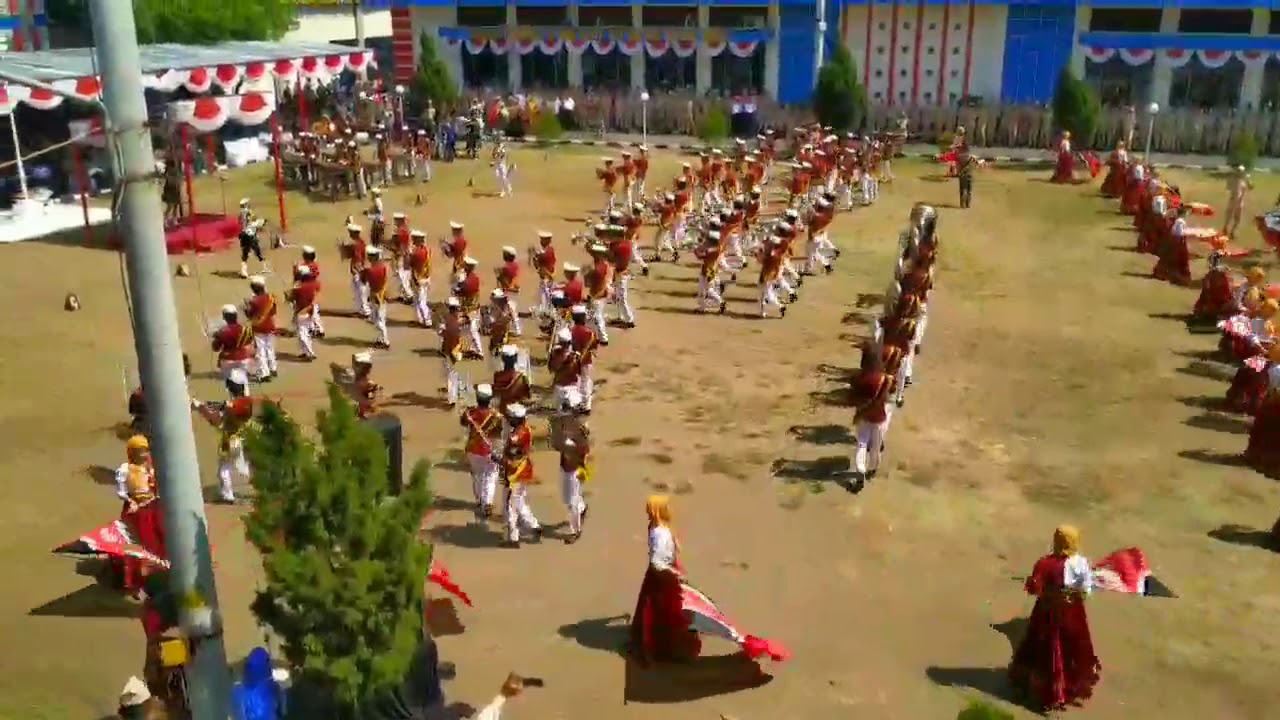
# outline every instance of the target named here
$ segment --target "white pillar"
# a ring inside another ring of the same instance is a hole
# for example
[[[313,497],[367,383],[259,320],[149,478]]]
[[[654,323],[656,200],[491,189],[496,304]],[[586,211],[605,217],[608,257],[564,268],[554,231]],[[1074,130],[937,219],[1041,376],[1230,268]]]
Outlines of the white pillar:
[[[1077,6],[1075,18],[1074,33],[1070,63],[1072,74],[1079,78],[1084,78],[1087,57],[1084,45],[1078,41],[1081,34],[1089,31],[1092,11],[1091,7],[1082,4]]]
[[[646,90],[646,69],[647,53],[642,44],[640,51],[630,58],[631,88],[638,90]],[[631,22],[632,28],[638,31],[642,29],[643,21],[643,6],[635,3],[631,8]]]
[[[695,68],[696,92],[701,95],[707,92],[711,87],[712,69],[712,58],[706,51],[700,37],[697,46],[695,57]],[[697,8],[697,25],[700,36],[706,32],[709,27],[709,6],[701,3]]]
[[[1243,76],[1240,98],[1240,108],[1255,109],[1260,108],[1264,79],[1265,63],[1246,64]],[[1255,8],[1253,12],[1251,30],[1251,37],[1262,37],[1267,35],[1270,22],[1270,10],[1263,8]]]
[[[517,13],[515,4],[510,3],[505,6],[506,12],[506,24],[505,28],[508,45],[507,53],[508,85],[513,92],[520,91],[522,84],[522,69],[519,53],[515,51],[511,43],[518,25]]]
[[[583,84],[582,54],[566,51],[567,57],[567,71],[569,88],[581,88]],[[579,9],[576,2],[570,4],[568,9],[569,17],[569,24],[573,27],[577,27],[579,23]]]
[[[1155,102],[1164,107],[1168,105],[1171,89],[1173,68],[1163,49],[1159,49],[1155,51],[1151,90],[1149,102]],[[1180,10],[1176,7],[1167,7],[1162,8],[1162,13],[1159,31],[1163,34],[1177,32],[1180,15]]]
[[[768,6],[766,26],[770,34],[765,46],[764,81],[765,94],[770,98],[777,99],[780,79],[780,57],[779,50],[780,28],[780,8],[778,0],[771,0]]]

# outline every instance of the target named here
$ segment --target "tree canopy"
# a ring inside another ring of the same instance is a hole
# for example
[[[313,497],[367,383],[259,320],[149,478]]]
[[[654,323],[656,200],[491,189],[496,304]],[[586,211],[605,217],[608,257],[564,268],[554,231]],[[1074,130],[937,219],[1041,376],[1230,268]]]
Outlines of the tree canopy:
[[[433,38],[424,31],[419,37],[419,57],[415,74],[409,86],[409,97],[412,114],[422,114],[429,100],[434,104],[438,113],[442,113],[455,104],[458,96],[457,85],[450,76],[448,69],[439,55]]]
[[[855,62],[845,45],[841,44],[836,46],[830,58],[819,71],[813,97],[814,112],[821,123],[838,131],[854,131],[861,127],[866,116],[867,106],[867,95],[859,80]]]
[[[1068,66],[1062,69],[1059,76],[1052,107],[1054,125],[1058,130],[1071,132],[1077,148],[1082,150],[1091,147],[1101,114],[1101,103],[1096,93],[1090,85],[1075,75]]]
[[[278,40],[290,29],[297,3],[293,0],[132,0],[139,44],[172,43],[202,45],[227,41]],[[92,29],[87,0],[46,0],[46,12],[51,23],[80,30],[87,33]]]

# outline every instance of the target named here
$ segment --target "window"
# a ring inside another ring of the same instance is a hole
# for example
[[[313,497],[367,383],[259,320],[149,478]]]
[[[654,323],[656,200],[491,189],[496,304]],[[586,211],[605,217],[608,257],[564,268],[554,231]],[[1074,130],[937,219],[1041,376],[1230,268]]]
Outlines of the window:
[[[658,27],[662,26],[677,27],[686,27],[693,28],[697,27],[697,8],[693,6],[642,6],[642,26],[647,27]]]
[[[733,95],[740,94],[758,94],[763,92],[764,84],[765,44],[760,43],[749,57],[741,58],[736,56],[727,48],[718,55],[712,58],[711,67],[711,86],[722,93]]]
[[[552,55],[545,54],[540,48],[536,48],[527,54],[519,56],[521,65],[521,82],[524,89],[534,90],[543,89],[563,89],[568,87],[568,50],[564,48]]]
[[[1170,105],[1175,108],[1184,107],[1209,109],[1216,108],[1234,108],[1239,106],[1245,65],[1239,59],[1233,58],[1220,68],[1212,69],[1205,67],[1196,56],[1183,67],[1174,69],[1170,97]]]
[[[1089,31],[1122,32],[1137,32],[1150,33],[1159,32],[1162,12],[1160,9],[1132,9],[1110,8],[1096,8],[1092,10],[1089,27]]]
[[[1252,10],[1247,9],[1239,10],[1211,10],[1183,9],[1180,15],[1178,27],[1178,32],[1231,34],[1250,34],[1252,25]]]
[[[677,90],[696,87],[696,68],[695,57],[680,58],[673,52],[669,51],[656,58],[646,56],[645,65],[645,77],[646,87],[652,92],[656,90]]]
[[[578,25],[582,27],[633,27],[632,10],[631,6],[579,6],[578,13]]]
[[[463,47],[461,52],[464,86],[471,88],[485,88],[506,87],[508,78],[508,53],[495,54],[486,46],[481,52],[473,54]]]
[[[1102,104],[1108,107],[1118,107],[1139,104],[1149,96],[1153,74],[1154,62],[1149,62],[1139,66],[1130,66],[1117,56],[1104,63],[1090,62],[1085,65],[1085,80],[1095,89]]]
[[[516,23],[521,26],[556,27],[570,24],[567,6],[524,6],[516,5]]]
[[[1271,11],[1270,14],[1268,30],[1268,35],[1280,35],[1280,11]]]
[[[481,7],[457,6],[458,27],[494,27],[506,25],[506,8],[502,6],[493,7],[487,6]]]
[[[719,28],[751,28],[762,29],[767,27],[767,21],[768,11],[767,6],[751,7],[723,7],[711,6],[709,10],[709,26]]]
[[[615,48],[612,52],[601,55],[589,47],[582,55],[583,88],[589,90],[598,88],[609,89],[626,89],[630,87],[631,79],[631,58]]]

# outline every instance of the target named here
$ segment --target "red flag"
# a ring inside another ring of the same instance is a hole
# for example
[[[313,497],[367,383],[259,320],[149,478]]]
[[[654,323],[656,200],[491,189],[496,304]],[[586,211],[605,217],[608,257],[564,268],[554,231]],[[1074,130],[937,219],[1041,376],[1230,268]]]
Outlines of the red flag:
[[[709,597],[682,579],[681,583],[682,597],[682,608],[689,620],[691,629],[703,634],[717,636],[739,644],[749,657],[756,659],[766,656],[775,661],[783,661],[790,657],[790,653],[782,646],[763,638],[740,632],[735,624],[723,614]]]
[[[1094,567],[1094,581],[1099,588],[1112,591],[1146,596],[1175,597],[1173,593],[1152,574],[1150,566],[1143,552],[1136,547],[1114,551],[1096,563]]]
[[[166,568],[170,566],[167,560],[141,547],[126,523],[121,520],[115,520],[107,524],[81,535],[77,539],[55,547],[52,552],[59,555],[76,558],[106,557],[116,559],[136,559],[160,568]]]
[[[452,580],[448,571],[439,561],[434,561],[428,575],[428,581],[432,582],[456,597],[469,607],[473,606],[469,596]]]

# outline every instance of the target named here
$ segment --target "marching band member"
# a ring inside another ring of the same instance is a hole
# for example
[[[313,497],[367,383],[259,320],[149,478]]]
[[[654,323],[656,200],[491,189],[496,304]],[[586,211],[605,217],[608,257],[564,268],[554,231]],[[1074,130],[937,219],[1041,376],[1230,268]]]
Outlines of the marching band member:
[[[218,363],[224,380],[230,388],[232,372],[241,371],[246,374],[250,372],[254,353],[254,334],[252,328],[241,324],[238,319],[238,309],[233,305],[224,305],[220,312],[225,325],[212,334],[211,349],[218,354]]]
[[[509,344],[500,348],[499,352],[502,368],[493,374],[492,383],[499,409],[504,415],[511,405],[528,403],[532,398],[532,390],[528,377],[519,367],[519,347]]]
[[[464,263],[467,256],[468,243],[464,233],[464,224],[454,221],[450,221],[450,238],[443,242],[442,249],[445,255],[452,260],[451,274],[455,276],[463,272],[465,268]]]
[[[672,239],[675,247],[672,258],[673,262],[679,262],[679,251],[685,242],[688,227],[687,223],[689,214],[692,210],[693,204],[692,186],[689,178],[679,178],[676,183],[676,192],[674,193],[675,221]]]
[[[381,132],[374,135],[375,143],[375,154],[383,174],[383,179],[386,184],[391,184],[393,177],[393,165],[390,153],[390,142]]]
[[[552,385],[553,391],[552,404],[556,407],[562,406],[569,391],[578,392],[581,384],[582,370],[582,357],[574,348],[572,331],[568,328],[561,328],[555,336],[555,346],[548,357],[548,368],[552,374]]]
[[[431,164],[432,152],[432,140],[425,129],[419,129],[416,134],[413,156],[416,162],[421,162],[421,175],[423,182],[430,182],[432,178],[432,168]],[[419,173],[415,173],[415,177]]]
[[[368,250],[369,246],[361,235],[363,229],[359,225],[352,223],[347,225],[347,229],[349,237],[344,253],[348,254],[349,268],[355,311],[362,317],[368,318],[370,314],[367,288],[362,281],[362,273],[368,262]]]
[[[718,231],[713,230],[707,233],[704,243],[695,250],[695,256],[700,260],[700,271],[698,281],[697,312],[704,312],[711,306],[718,306],[718,311],[721,315],[726,311],[727,303],[722,296],[723,285],[718,279],[718,275],[723,265],[720,246],[721,237]]]
[[[794,254],[794,243],[799,235],[796,226],[799,217],[796,209],[789,209],[784,212],[784,221],[779,223],[776,227],[776,232],[781,239],[783,248],[781,272],[780,276],[783,286],[793,298],[792,303],[797,293],[795,289],[803,284],[803,278],[790,261]]]
[[[596,171],[597,177],[601,181],[603,191],[606,196],[606,204],[604,210],[605,213],[613,209],[615,202],[615,189],[617,181],[617,172],[613,164],[614,162],[612,158],[606,157],[602,159],[603,166]]]
[[[391,261],[400,289],[400,296],[403,302],[412,302],[413,296],[413,285],[409,263],[409,256],[412,248],[413,238],[404,213],[396,212],[393,216],[393,241],[390,246]]]
[[[579,276],[581,268],[574,264],[565,262],[562,267],[564,280],[559,288],[569,306],[584,304],[586,296],[586,288]]]
[[[581,306],[573,306],[571,310],[572,325],[570,332],[572,347],[578,359],[579,375],[578,388],[583,400],[583,410],[586,414],[591,412],[594,389],[593,368],[594,356],[599,346],[603,344],[596,332],[587,323],[588,310]]]
[[[414,230],[410,233],[412,244],[406,259],[410,283],[412,288],[412,296],[417,321],[425,328],[431,328],[433,324],[432,313],[429,300],[432,266],[432,252],[426,241],[426,234],[419,230]]]
[[[365,419],[375,414],[378,410],[377,405],[382,389],[372,378],[373,363],[373,354],[367,351],[354,354],[351,361],[351,379],[345,388],[351,400],[356,406],[358,418]]]
[[[518,253],[514,247],[505,245],[502,249],[503,263],[495,270],[498,288],[503,291],[506,303],[511,315],[513,332],[515,336],[523,335],[523,330],[517,300],[520,289],[520,266],[517,260]]]
[[[316,299],[318,295],[318,284],[312,277],[311,268],[305,263],[294,268],[295,285],[286,294],[286,299],[292,303],[295,331],[302,350],[301,358],[305,361],[312,361],[316,359],[312,336],[316,323]]]
[[[607,330],[607,308],[612,288],[612,268],[607,259],[608,248],[604,244],[594,243],[587,248],[592,258],[592,266],[587,272],[585,280],[590,303],[590,312],[595,330],[601,344],[607,346],[609,342]]]
[[[467,409],[461,414],[460,424],[468,432],[464,450],[468,461],[473,488],[473,496],[476,502],[476,519],[481,522],[491,516],[498,476],[498,466],[494,459],[497,454],[496,450],[503,434],[503,418],[491,406],[493,388],[485,383],[475,386],[476,405]]]
[[[504,198],[514,193],[511,181],[512,166],[508,163],[506,142],[501,140],[493,148],[492,163],[500,189],[499,197]]]
[[[503,467],[502,476],[506,492],[505,513],[507,540],[504,546],[510,548],[518,548],[521,540],[521,527],[527,529],[537,541],[542,537],[542,528],[527,502],[527,486],[536,483],[532,458],[532,433],[526,421],[527,411],[523,405],[516,404],[508,408],[508,418],[511,428],[502,456]]]
[[[250,279],[251,297],[245,301],[244,313],[249,322],[253,332],[258,375],[257,382],[268,382],[278,375],[275,341],[277,308],[275,299],[267,290],[265,277],[255,276]]]
[[[676,195],[672,193],[667,193],[663,196],[659,211],[659,219],[654,241],[654,262],[661,262],[663,252],[670,252],[674,261],[678,260],[679,255],[677,247],[674,241],[677,225],[679,221]]]
[[[311,246],[302,246],[302,265],[309,269],[309,280],[314,283],[315,291],[315,296],[312,301],[311,320],[311,329],[316,337],[323,338],[325,333],[320,313],[320,306],[318,300],[321,286],[320,279],[320,269],[315,248]],[[294,283],[300,281],[295,267]]]
[[[251,253],[266,270],[266,266],[258,234],[259,230],[266,223],[256,217],[250,206],[250,199],[242,198],[239,204],[239,233],[238,238],[240,246],[241,264],[239,276],[244,279],[249,277],[247,262]]]
[[[630,267],[633,262],[641,266],[642,272],[647,274],[648,268],[635,250],[634,241],[635,230],[630,224],[623,233],[616,235],[609,249],[613,276],[615,279],[613,305],[617,309],[621,326],[629,329],[635,327],[635,314],[630,302]],[[635,218],[639,217],[638,213],[631,216]]]
[[[383,260],[381,247],[371,246],[367,252],[369,263],[361,272],[361,282],[367,290],[369,300],[372,306],[370,319],[375,328],[377,335],[374,346],[385,349],[390,349],[388,325],[387,292],[389,283],[390,269]]]
[[[513,336],[513,313],[510,307],[508,296],[501,288],[495,288],[491,293],[489,313],[485,330],[488,337],[488,343],[489,354],[493,359],[495,366],[500,366],[500,349],[508,344]]]
[[[382,197],[383,191],[379,188],[373,188],[370,192],[372,199],[371,207],[366,211],[366,215],[370,221],[371,227],[371,244],[377,246],[381,245],[384,238],[385,224],[385,216],[384,203]]]
[[[446,315],[438,330],[441,337],[441,355],[445,371],[447,402],[449,407],[454,407],[457,403],[461,389],[461,380],[457,365],[464,359],[461,346],[463,319],[460,301],[455,297],[450,297],[446,302]]]
[[[580,539],[587,514],[587,507],[583,495],[583,484],[589,480],[588,460],[591,450],[589,430],[581,415],[583,399],[578,394],[570,394],[551,422],[551,446],[558,452],[561,484],[561,496],[569,514],[569,535],[564,539],[565,544],[574,544]]]
[[[630,202],[639,202],[644,198],[646,188],[645,184],[650,160],[648,154],[648,148],[645,144],[638,147],[638,154],[635,160],[635,178],[632,195],[629,199]]]
[[[854,421],[855,425],[856,449],[852,464],[855,474],[855,493],[865,482],[874,478],[881,462],[881,453],[890,416],[888,402],[895,383],[894,377],[886,373],[880,353],[869,351],[864,353],[864,366],[854,384],[853,392],[855,404]]]
[[[883,334],[884,346],[896,348],[901,358],[901,368],[893,367],[896,380],[894,395],[895,404],[900,408],[905,404],[905,391],[912,383],[914,352],[917,331],[915,314],[918,310],[918,299],[913,295],[903,293],[893,313],[885,322]]]
[[[557,289],[552,292],[551,297],[552,312],[549,330],[550,344],[548,351],[554,350],[556,339],[561,330],[568,330],[571,326],[571,320],[569,312],[572,305],[567,299],[562,289]]]
[[[618,170],[622,185],[622,195],[624,204],[629,206],[633,201],[635,165],[632,156],[632,152],[623,150],[621,153],[622,162]]]
[[[539,278],[538,295],[538,305],[536,309],[537,313],[548,313],[551,309],[551,295],[555,282],[555,272],[557,265],[557,258],[554,246],[552,233],[545,231],[538,231],[539,246],[533,253],[535,268]]]
[[[758,283],[760,317],[765,318],[769,307],[778,307],[781,316],[785,318],[787,306],[778,299],[777,292],[782,281],[781,276],[781,266],[784,251],[779,237],[775,235],[767,239],[757,250],[757,258],[761,266]]]
[[[834,217],[834,209],[830,201],[824,197],[817,200],[809,214],[806,223],[808,236],[805,269],[805,274],[814,274],[820,265],[827,274],[833,271],[833,259],[830,254],[834,247],[827,236],[827,230]]]
[[[247,395],[248,376],[238,371],[244,384],[233,392],[233,400],[224,404],[208,404],[194,399],[191,406],[220,431],[218,476],[220,501],[224,503],[235,503],[234,482],[236,476],[247,482],[252,472],[244,453],[242,431],[253,417],[253,402]]]
[[[462,310],[467,322],[467,330],[472,352],[479,354],[483,353],[480,337],[480,318],[479,314],[480,304],[480,280],[475,271],[479,261],[466,256],[463,260],[464,270],[454,289],[454,296],[460,301]]]

